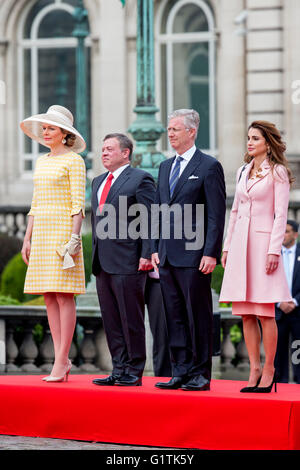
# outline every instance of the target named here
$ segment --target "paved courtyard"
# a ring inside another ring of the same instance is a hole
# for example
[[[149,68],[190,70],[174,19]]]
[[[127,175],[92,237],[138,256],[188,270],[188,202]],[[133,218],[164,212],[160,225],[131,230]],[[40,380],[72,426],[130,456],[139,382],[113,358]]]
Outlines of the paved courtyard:
[[[99,450],[103,450],[107,451],[112,450],[148,450],[161,449],[163,448],[148,447],[112,444],[94,442],[78,441],[69,440],[51,439],[30,437],[12,436],[0,435],[0,450]]]

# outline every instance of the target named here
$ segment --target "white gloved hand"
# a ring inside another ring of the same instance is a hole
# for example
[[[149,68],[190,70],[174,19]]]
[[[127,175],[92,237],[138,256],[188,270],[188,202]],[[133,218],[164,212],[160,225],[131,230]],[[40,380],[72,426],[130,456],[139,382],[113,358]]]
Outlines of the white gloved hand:
[[[72,257],[73,256],[80,252],[81,246],[81,239],[80,235],[74,234],[72,234],[71,237],[70,241],[60,247],[56,250],[59,255],[64,258],[63,264],[63,268],[61,269],[66,269],[74,267],[75,265],[74,261]]]

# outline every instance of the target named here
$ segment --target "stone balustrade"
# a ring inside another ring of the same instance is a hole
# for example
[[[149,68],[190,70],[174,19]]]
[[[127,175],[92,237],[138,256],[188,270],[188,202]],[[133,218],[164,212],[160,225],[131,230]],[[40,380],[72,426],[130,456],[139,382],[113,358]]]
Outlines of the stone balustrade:
[[[16,236],[21,239],[23,239],[26,229],[26,217],[30,207],[24,206],[0,206],[0,233],[4,233],[10,236]],[[290,201],[288,218],[290,218],[300,222],[300,201]],[[86,207],[86,217],[83,222],[83,233],[91,231],[90,220],[90,207]],[[233,197],[228,197],[226,203],[227,208],[226,211],[226,220],[228,220],[230,211],[233,201]]]
[[[46,306],[0,306],[0,374],[47,374],[51,370],[54,357],[53,345],[47,319]],[[104,374],[111,371],[111,361],[102,324],[101,314],[98,307],[77,306],[77,324],[70,352],[70,358],[73,364],[72,373],[91,373]],[[222,339],[220,355],[213,357],[213,378],[239,379],[244,380],[248,373],[248,357],[243,338],[236,348],[230,339],[230,328],[235,324],[239,324],[242,320],[231,316],[231,309],[221,309],[221,335]],[[146,310],[146,330],[147,360],[145,370],[145,375],[153,375],[152,356],[152,339],[149,326],[148,315]]]

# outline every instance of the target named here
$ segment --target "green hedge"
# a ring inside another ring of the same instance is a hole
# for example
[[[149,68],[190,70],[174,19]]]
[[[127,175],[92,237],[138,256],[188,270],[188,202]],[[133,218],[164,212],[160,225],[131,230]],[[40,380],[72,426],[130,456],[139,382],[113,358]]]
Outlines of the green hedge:
[[[20,302],[30,301],[32,299],[36,299],[35,295],[24,294],[23,292],[27,266],[24,262],[20,253],[17,253],[6,265],[1,276],[0,293],[2,295],[14,299]],[[91,233],[82,236],[82,241],[84,260],[86,286],[90,279],[92,270],[92,236]]]
[[[4,268],[9,261],[13,256],[21,251],[22,245],[22,241],[16,237],[12,237],[5,234],[0,234],[0,244],[1,248],[0,253],[0,277],[3,270]]]
[[[212,274],[212,277],[211,286],[215,291],[218,294],[220,294],[222,283],[224,272],[224,270],[221,264],[218,264],[214,270]]]
[[[93,234],[89,233],[88,234],[84,234],[82,237],[82,243],[84,260],[85,276],[85,280],[86,286],[90,280],[92,272],[92,235]]]
[[[1,287],[0,291],[2,295],[8,296],[21,302],[28,300],[33,297],[28,295],[23,292],[27,266],[24,262],[22,258],[21,253],[18,253],[8,262],[4,269],[2,273],[1,280]]]

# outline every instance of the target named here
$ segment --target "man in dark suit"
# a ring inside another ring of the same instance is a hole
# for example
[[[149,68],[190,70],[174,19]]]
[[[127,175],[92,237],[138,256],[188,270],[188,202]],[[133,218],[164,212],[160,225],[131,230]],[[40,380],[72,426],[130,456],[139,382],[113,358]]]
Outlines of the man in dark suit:
[[[172,374],[170,355],[168,344],[167,331],[164,308],[159,277],[158,273],[156,271],[152,271],[148,274],[145,291],[145,301],[148,311],[149,323],[153,341],[153,346],[152,351],[154,375],[157,377],[170,377]]]
[[[294,380],[298,385],[300,382],[300,354],[296,352],[300,345],[300,245],[297,241],[298,235],[298,224],[293,220],[288,220],[284,239],[283,243],[282,254],[286,276],[293,300],[290,302],[282,302],[276,305],[275,313],[278,330],[278,340],[275,361],[275,366],[278,377],[278,382],[289,383],[289,357],[291,352]],[[290,349],[290,338],[291,340],[291,350]]]
[[[212,335],[213,319],[211,289],[211,273],[214,269],[221,253],[225,214],[225,185],[222,165],[214,158],[205,154],[195,147],[195,142],[200,119],[198,113],[193,110],[177,110],[169,117],[168,134],[171,145],[176,152],[176,156],[163,162],[160,166],[155,203],[174,210],[174,217],[160,217],[159,236],[152,244],[152,262],[155,268],[159,268],[160,280],[165,308],[172,367],[172,378],[168,383],[160,382],[155,385],[163,389],[209,390],[211,377],[213,333]],[[184,216],[180,218],[180,210]],[[169,234],[166,225],[170,227]]]
[[[104,139],[102,150],[102,162],[108,172],[95,178],[92,183],[92,228],[93,238],[92,270],[96,278],[96,285],[107,342],[112,357],[113,369],[110,377],[93,379],[96,385],[141,385],[146,356],[145,345],[144,306],[144,294],[147,271],[152,268],[150,240],[148,233],[150,222],[151,205],[155,195],[155,185],[152,176],[146,172],[129,166],[133,147],[131,140],[124,134],[109,134]]]

